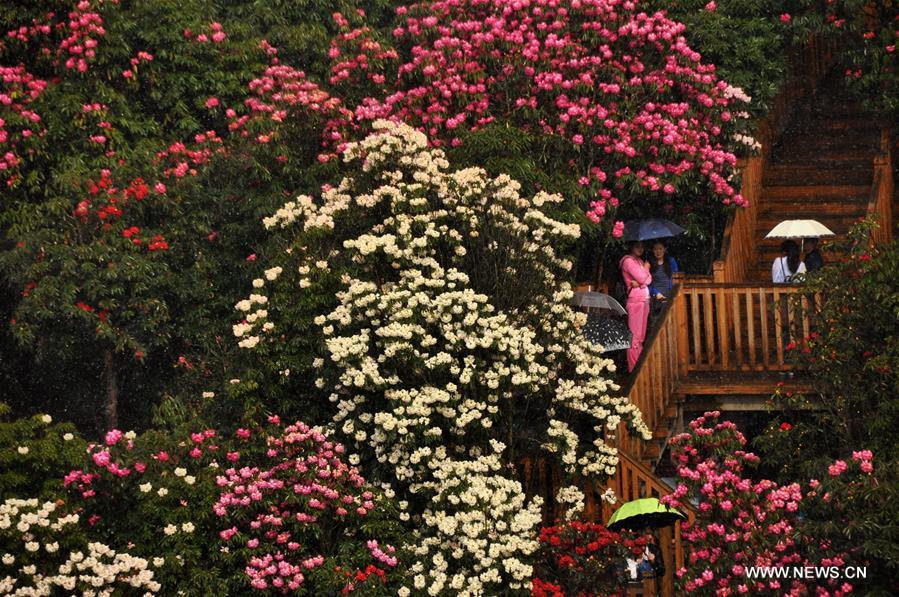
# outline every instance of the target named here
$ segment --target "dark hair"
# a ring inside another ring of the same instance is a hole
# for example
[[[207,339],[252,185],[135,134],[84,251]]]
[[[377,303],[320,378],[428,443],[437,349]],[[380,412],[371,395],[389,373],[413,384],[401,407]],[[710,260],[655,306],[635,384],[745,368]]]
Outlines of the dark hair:
[[[786,254],[787,260],[787,265],[791,275],[797,272],[800,262],[800,249],[798,244],[792,240],[787,240],[782,243],[781,248],[782,252]]]
[[[671,279],[673,275],[673,269],[671,263],[671,257],[666,253],[663,257],[663,268],[667,278]],[[658,239],[653,242],[653,248],[657,243],[668,249],[666,244],[662,239]],[[657,264],[653,255],[653,268],[654,270]]]

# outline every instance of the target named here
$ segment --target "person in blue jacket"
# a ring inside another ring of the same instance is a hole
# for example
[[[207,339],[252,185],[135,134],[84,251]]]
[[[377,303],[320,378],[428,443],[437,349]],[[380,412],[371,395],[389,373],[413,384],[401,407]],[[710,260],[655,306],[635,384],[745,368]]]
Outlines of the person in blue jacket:
[[[652,277],[652,282],[649,287],[649,293],[652,301],[651,314],[654,317],[658,315],[666,301],[670,296],[673,286],[673,274],[679,271],[678,265],[675,259],[667,254],[667,247],[662,240],[656,240],[652,247],[652,254],[649,260],[650,265],[649,270]]]

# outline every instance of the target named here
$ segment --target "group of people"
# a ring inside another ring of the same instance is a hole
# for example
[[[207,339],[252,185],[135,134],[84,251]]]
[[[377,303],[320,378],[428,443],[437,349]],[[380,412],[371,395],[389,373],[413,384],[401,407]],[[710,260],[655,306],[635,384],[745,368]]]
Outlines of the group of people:
[[[661,550],[657,544],[654,534],[647,534],[645,537],[647,542],[642,553],[638,556],[633,556],[626,558],[625,562],[627,570],[627,577],[630,582],[638,582],[644,578],[648,577],[661,578],[665,576],[665,568],[663,555]]]
[[[645,246],[643,241],[633,241],[628,244],[628,252],[618,261],[625,288],[628,326],[632,336],[630,346],[627,351],[628,372],[632,372],[641,354],[650,317],[658,313],[670,295],[673,285],[673,274],[679,271],[676,260],[667,253],[667,246],[662,240],[656,240],[651,245],[651,256],[645,258]],[[782,255],[775,260],[772,266],[772,281],[776,284],[788,284],[797,282],[797,276],[823,267],[824,261],[818,249],[818,238],[810,238],[804,240],[805,260],[801,259],[801,250],[799,244],[792,240],[786,240],[781,244]]]
[[[621,258],[619,265],[626,289],[626,308],[628,315],[628,326],[632,335],[631,344],[627,351],[627,363],[629,372],[633,370],[639,360],[646,334],[650,313],[658,313],[670,295],[673,285],[673,274],[679,271],[677,263],[672,256],[667,255],[667,247],[663,241],[657,240],[651,244],[652,254],[648,259],[644,258],[645,246],[642,241],[629,242],[628,253]]]
[[[801,249],[799,244],[792,240],[785,240],[781,246],[781,256],[775,259],[772,265],[772,282],[776,284],[789,284],[797,282],[797,276],[823,267],[824,261],[818,249],[818,238],[808,238],[803,242],[806,252],[804,261],[801,257]]]

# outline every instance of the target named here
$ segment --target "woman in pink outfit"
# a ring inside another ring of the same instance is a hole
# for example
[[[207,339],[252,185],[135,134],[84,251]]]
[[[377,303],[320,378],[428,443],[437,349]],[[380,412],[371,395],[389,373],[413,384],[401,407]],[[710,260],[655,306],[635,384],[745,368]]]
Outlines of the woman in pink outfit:
[[[628,325],[632,335],[631,345],[627,352],[628,372],[633,371],[642,351],[643,343],[645,337],[650,306],[648,286],[652,281],[652,277],[649,271],[650,263],[643,261],[644,246],[642,242],[636,241],[629,244],[629,253],[620,260],[619,264],[628,292],[626,304],[626,309],[628,313]]]

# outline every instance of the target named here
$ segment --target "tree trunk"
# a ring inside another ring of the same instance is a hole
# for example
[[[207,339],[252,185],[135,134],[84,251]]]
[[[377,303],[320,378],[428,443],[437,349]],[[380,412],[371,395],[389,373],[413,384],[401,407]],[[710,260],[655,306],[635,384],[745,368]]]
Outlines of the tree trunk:
[[[608,244],[607,240],[602,243],[602,248],[599,254],[594,282],[594,290],[601,293],[602,280],[605,256],[607,252]],[[614,292],[614,288],[608,288],[609,293]]]
[[[106,381],[106,390],[103,408],[104,423],[107,430],[118,427],[118,386],[113,353],[110,349],[105,352],[104,376]]]

